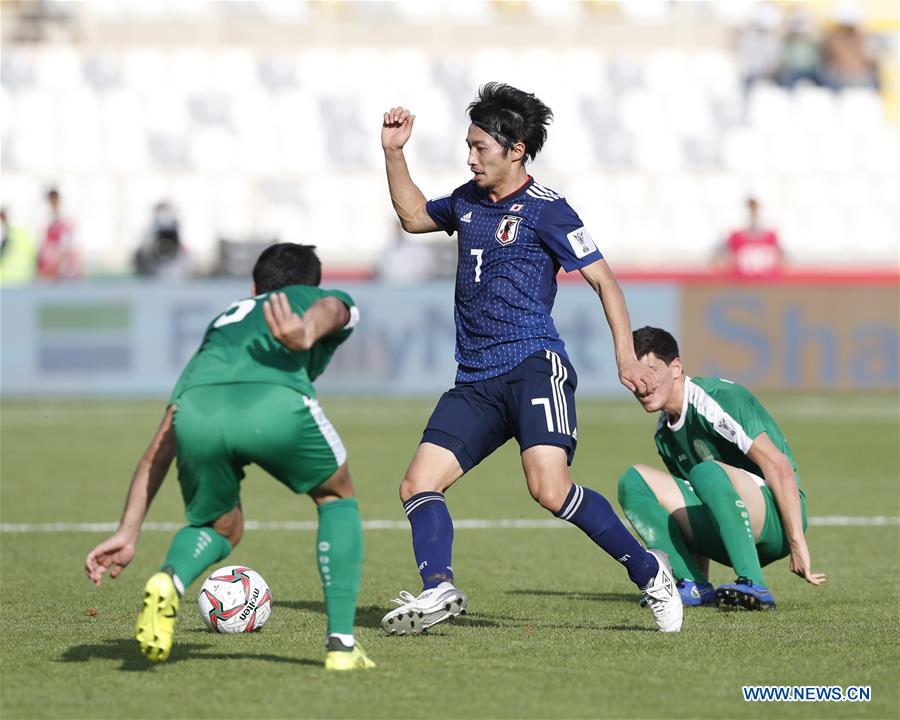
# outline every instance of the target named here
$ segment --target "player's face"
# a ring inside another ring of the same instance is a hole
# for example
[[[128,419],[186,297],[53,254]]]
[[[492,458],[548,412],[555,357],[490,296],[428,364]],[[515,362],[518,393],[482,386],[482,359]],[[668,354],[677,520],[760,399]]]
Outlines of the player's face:
[[[635,396],[647,413],[656,412],[665,409],[674,409],[666,407],[671,403],[675,388],[675,382],[682,374],[681,362],[679,358],[675,358],[669,366],[651,352],[639,359],[640,362],[648,367],[653,371],[658,383],[656,390],[643,396],[635,391]]]
[[[475,125],[469,125],[466,141],[469,149],[468,158],[468,165],[474,176],[474,180],[479,187],[489,190],[498,187],[508,180],[514,170],[513,161],[509,152],[489,134]]]

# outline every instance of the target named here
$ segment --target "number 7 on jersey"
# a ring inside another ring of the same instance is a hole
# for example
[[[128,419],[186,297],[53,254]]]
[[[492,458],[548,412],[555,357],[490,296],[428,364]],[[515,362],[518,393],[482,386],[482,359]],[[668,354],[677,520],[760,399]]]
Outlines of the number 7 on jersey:
[[[476,283],[480,282],[483,249],[471,249],[470,254],[475,256],[476,260],[475,273],[475,281]]]

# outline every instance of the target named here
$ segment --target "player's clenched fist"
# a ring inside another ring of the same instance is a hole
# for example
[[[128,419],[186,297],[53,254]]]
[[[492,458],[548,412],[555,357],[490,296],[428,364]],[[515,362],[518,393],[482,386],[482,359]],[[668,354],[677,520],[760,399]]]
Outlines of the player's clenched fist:
[[[273,292],[266,300],[263,305],[264,318],[274,338],[286,347],[294,351],[301,351],[308,350],[311,345],[309,341],[307,329],[302,317],[293,311],[285,294],[280,292]]]
[[[381,137],[383,150],[401,150],[410,137],[415,117],[410,111],[402,107],[396,107],[384,113]]]

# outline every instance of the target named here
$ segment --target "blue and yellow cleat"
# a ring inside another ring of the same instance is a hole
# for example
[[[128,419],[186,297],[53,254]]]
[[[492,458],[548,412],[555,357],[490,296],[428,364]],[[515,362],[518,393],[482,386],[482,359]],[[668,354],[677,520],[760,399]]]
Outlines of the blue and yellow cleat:
[[[678,589],[684,606],[693,606],[712,605],[717,603],[716,588],[711,584],[698,584],[691,580],[687,579],[681,579],[676,584]]]
[[[333,637],[328,640],[326,648],[325,670],[344,671],[375,668],[376,664],[369,658],[358,642],[349,648],[343,645],[339,639]]]
[[[755,585],[749,578],[741,576],[736,579],[735,583],[720,586],[716,591],[716,597],[722,607],[741,607],[751,610],[773,610],[777,607],[773,596],[767,588],[761,585]]]
[[[145,585],[143,606],[137,618],[135,636],[143,653],[153,662],[162,662],[168,658],[173,642],[173,634],[180,601],[178,592],[170,575],[164,572],[158,572],[149,579]]]

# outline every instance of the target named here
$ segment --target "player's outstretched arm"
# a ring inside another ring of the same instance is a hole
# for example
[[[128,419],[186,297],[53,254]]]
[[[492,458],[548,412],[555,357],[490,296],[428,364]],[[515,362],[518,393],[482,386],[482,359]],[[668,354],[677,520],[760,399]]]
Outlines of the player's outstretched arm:
[[[635,355],[632,332],[628,310],[622,291],[612,271],[605,260],[599,260],[580,269],[581,274],[599,296],[613,337],[620,382],[631,391],[640,394],[645,394],[655,391],[658,382],[650,368],[640,363]]]
[[[426,198],[411,178],[402,148],[410,138],[415,118],[406,108],[396,107],[384,113],[381,137],[385,158],[387,176],[391,200],[403,229],[411,233],[433,232],[440,229],[426,210]]]
[[[115,578],[133,558],[141,527],[150,505],[165,477],[175,455],[175,440],[173,426],[174,405],[167,407],[166,414],[138,464],[132,479],[122,516],[116,533],[89,552],[85,560],[85,571],[89,579],[98,587],[108,569],[111,577]]]
[[[317,301],[306,310],[302,316],[293,311],[284,292],[272,292],[263,304],[263,311],[266,322],[275,339],[290,350],[299,352],[308,350],[320,339],[346,326],[350,320],[350,310],[342,301],[335,297],[326,297]]]
[[[762,433],[753,442],[747,455],[762,471],[767,485],[773,494],[790,545],[790,570],[811,584],[819,585],[825,582],[826,574],[812,572],[810,554],[803,530],[800,498],[791,462],[774,444],[766,433]]]

